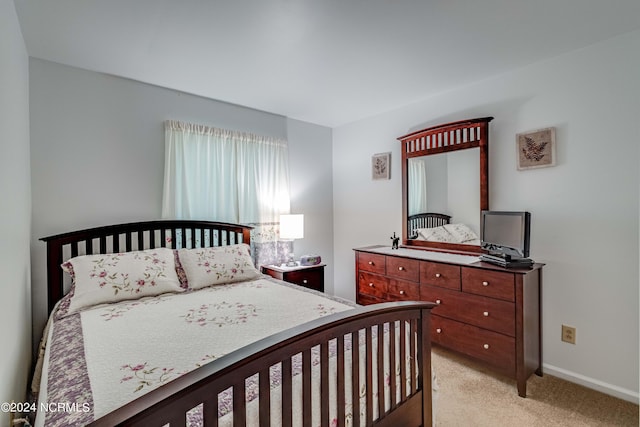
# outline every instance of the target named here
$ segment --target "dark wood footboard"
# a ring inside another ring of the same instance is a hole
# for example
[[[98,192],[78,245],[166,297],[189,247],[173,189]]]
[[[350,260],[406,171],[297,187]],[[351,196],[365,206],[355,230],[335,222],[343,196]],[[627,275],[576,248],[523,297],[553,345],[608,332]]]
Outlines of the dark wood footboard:
[[[313,402],[313,394],[311,389],[312,351],[319,348],[320,384],[319,402],[315,402],[321,426],[329,426],[329,383],[331,375],[335,375],[336,393],[334,393],[337,425],[345,425],[345,409],[349,403],[358,401],[352,415],[351,425],[360,426],[362,416],[367,426],[432,426],[431,385],[430,309],[436,304],[398,302],[379,304],[330,315],[258,341],[199,368],[145,395],[90,424],[92,426],[186,426],[187,412],[202,404],[204,426],[218,426],[218,394],[231,387],[233,395],[233,426],[246,426],[247,418],[245,380],[255,374],[259,375],[259,426],[269,426],[273,408],[270,401],[269,369],[274,365],[281,364],[282,370],[281,394],[282,398],[281,413],[283,426],[292,426],[293,399],[302,399],[302,420],[304,426],[311,426]],[[301,390],[293,386],[292,378],[292,357],[302,353]],[[385,379],[384,364],[377,361],[388,361],[389,366],[399,366],[399,381],[374,381],[375,376]],[[333,344],[336,348],[335,357],[337,362],[335,372],[329,370],[330,348]],[[360,387],[347,387],[347,377],[350,384],[366,385],[365,398],[360,399]],[[388,335],[388,345],[381,339],[375,338]],[[350,350],[344,345],[349,339],[352,345]],[[364,379],[360,374],[361,365],[365,368]],[[345,356],[350,357],[352,362],[345,364]],[[364,358],[360,352],[360,347],[364,347]],[[374,410],[379,416],[374,419]]]

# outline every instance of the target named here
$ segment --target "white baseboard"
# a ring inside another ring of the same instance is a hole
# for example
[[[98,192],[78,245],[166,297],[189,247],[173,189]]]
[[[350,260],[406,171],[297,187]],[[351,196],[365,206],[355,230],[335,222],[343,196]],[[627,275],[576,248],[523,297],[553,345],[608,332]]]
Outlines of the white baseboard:
[[[543,364],[543,374],[548,374],[586,387],[624,400],[632,403],[639,404],[640,400],[640,393],[610,384],[570,371],[546,364]]]

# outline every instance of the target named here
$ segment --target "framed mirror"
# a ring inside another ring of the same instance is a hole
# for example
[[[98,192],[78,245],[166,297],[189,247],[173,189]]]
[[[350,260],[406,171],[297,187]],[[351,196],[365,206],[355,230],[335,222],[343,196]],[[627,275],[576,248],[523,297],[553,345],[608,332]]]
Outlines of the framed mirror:
[[[489,209],[488,192],[488,153],[489,123],[494,117],[486,117],[454,122],[427,128],[398,138],[402,144],[402,184],[403,222],[402,241],[404,246],[426,249],[460,252],[480,252],[480,211]]]

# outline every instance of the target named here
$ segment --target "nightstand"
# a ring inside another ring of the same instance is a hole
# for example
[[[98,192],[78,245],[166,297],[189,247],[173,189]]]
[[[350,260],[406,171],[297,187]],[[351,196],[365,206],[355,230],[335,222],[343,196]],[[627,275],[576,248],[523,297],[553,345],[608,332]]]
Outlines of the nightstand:
[[[308,288],[324,292],[324,270],[325,264],[317,264],[319,265],[307,266],[299,266],[291,267],[270,265],[264,266],[261,269],[262,273],[269,275],[274,278]]]

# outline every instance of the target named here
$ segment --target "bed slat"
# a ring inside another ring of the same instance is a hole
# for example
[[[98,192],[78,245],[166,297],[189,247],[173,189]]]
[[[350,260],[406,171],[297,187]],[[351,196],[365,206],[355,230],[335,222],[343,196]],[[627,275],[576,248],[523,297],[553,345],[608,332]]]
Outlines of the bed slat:
[[[320,387],[321,419],[321,427],[329,427],[329,405],[330,401],[329,396],[329,350],[327,342],[322,342],[320,349],[320,359],[321,377]]]
[[[417,333],[416,328],[416,323],[414,319],[411,319],[410,324],[410,355],[416,354],[416,341],[415,337]],[[410,364],[410,393],[412,394],[416,392],[416,365],[414,360]]]
[[[120,235],[118,234],[114,234],[113,237],[112,244],[113,252],[115,253],[119,253],[120,251]]]
[[[378,403],[377,401],[378,409],[378,413],[380,417],[385,413],[385,382],[386,382],[384,366],[384,324],[378,324],[377,327],[377,373]]]
[[[337,421],[338,425],[346,425],[345,414],[346,397],[345,394],[345,347],[344,342],[345,336],[341,334],[337,339],[337,358],[336,362],[337,366],[336,378],[337,390]]]
[[[400,322],[400,332],[399,330],[400,338],[400,388],[401,386],[400,400],[403,401],[405,400],[407,396],[406,389],[407,385],[406,380],[407,380],[406,373],[406,321],[402,320]]]
[[[372,359],[373,355],[372,344],[372,326],[366,328],[365,339],[366,368],[366,396],[365,403],[366,407],[365,414],[366,414],[365,421],[366,425],[371,425],[373,418],[373,413],[372,409],[373,401],[373,363]]]
[[[282,361],[282,400],[282,419],[283,427],[292,427],[292,405],[286,403],[291,402],[293,398],[292,391],[292,370],[291,359],[289,358]]]
[[[311,427],[312,415],[312,399],[311,376],[311,350],[309,349],[302,352],[302,401],[303,399],[302,409],[303,427]]]
[[[259,372],[259,423],[260,427],[269,427],[271,423],[270,412],[271,401],[270,400],[270,367],[267,367]]]
[[[205,426],[218,427],[218,398],[217,393],[213,395],[209,394],[206,399],[203,403],[203,423]]]
[[[359,397],[360,383],[360,374],[359,376],[360,368],[359,345],[359,330],[352,333],[352,392],[353,424],[355,426],[360,426],[360,401]]]
[[[389,367],[395,367],[396,365],[396,321],[389,325],[389,347],[388,351],[389,359]],[[393,374],[390,379],[390,387],[389,391],[390,397],[390,411],[394,410],[397,404],[396,383],[396,379]],[[391,372],[395,372],[395,368],[391,368]]]
[[[242,381],[239,381],[233,385],[233,419],[234,425],[238,426],[242,426],[246,425],[246,397],[245,382],[243,377]]]

